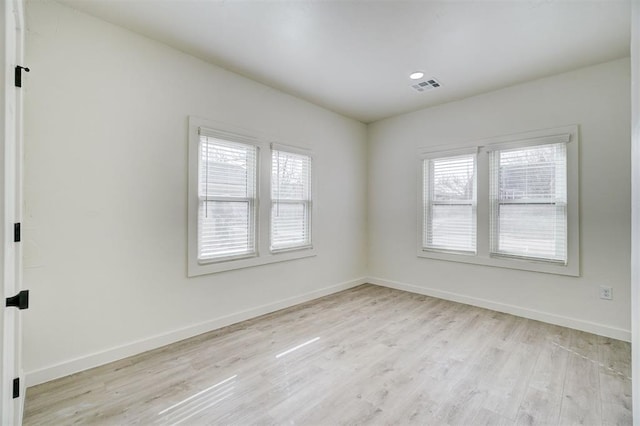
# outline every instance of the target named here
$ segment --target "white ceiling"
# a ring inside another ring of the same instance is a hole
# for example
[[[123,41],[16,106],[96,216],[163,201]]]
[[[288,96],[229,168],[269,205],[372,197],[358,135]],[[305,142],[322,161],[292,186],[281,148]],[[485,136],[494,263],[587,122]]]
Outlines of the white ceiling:
[[[370,122],[393,115],[466,97],[526,81],[630,55],[630,1],[560,1],[556,0],[466,1],[221,1],[191,0],[60,0],[65,4],[137,32],[245,76],[364,122]],[[426,77],[439,79],[442,87],[420,93],[410,87],[409,72],[423,70]]]

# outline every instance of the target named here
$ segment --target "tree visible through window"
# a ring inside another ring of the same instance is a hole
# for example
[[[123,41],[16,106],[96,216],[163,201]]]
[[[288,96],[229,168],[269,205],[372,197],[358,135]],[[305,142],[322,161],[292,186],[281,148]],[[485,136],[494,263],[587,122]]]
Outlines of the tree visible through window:
[[[491,189],[492,211],[492,239],[491,250],[494,254],[538,259],[567,263],[567,206],[566,143],[558,143],[520,148],[494,151],[492,155],[491,170],[493,184]]]
[[[187,272],[190,277],[316,256],[316,250],[312,243],[316,204],[312,195],[313,153],[305,148],[278,144],[252,133],[237,133],[233,127],[215,128],[219,124],[197,117],[189,117],[188,223]]]
[[[272,167],[271,190],[272,205],[271,214],[271,251],[306,247],[311,245],[311,156],[274,149],[272,153]]]
[[[198,227],[198,260],[214,260],[255,254],[256,160],[257,149],[254,145],[228,141],[200,135],[199,176],[198,194],[199,198]]]
[[[426,159],[423,163],[424,191],[423,197],[424,209],[424,222],[423,247],[428,249],[449,250],[475,253],[476,249],[476,155],[472,154],[440,158]]]
[[[427,151],[421,155],[419,166],[423,182],[418,194],[421,219],[417,248],[418,257],[574,276],[580,275],[579,239],[579,133],[577,124],[553,129],[538,130],[516,135],[495,137],[461,148],[443,152]]]

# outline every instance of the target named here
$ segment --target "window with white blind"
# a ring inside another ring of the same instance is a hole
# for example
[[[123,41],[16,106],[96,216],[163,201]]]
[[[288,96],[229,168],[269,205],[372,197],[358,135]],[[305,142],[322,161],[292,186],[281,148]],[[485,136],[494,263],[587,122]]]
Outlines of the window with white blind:
[[[490,154],[491,246],[491,255],[516,257],[567,264],[567,157],[566,143],[560,143],[496,150]]]
[[[198,221],[198,261],[223,260],[256,255],[256,205],[257,147],[251,144],[226,140],[205,134],[207,133],[200,130],[199,168],[198,191],[199,198]]]
[[[271,170],[271,224],[270,247],[271,251],[288,250],[311,247],[311,214],[312,210],[311,185],[312,160],[310,155],[287,151],[274,145],[272,149]]]
[[[249,134],[244,130],[194,117],[189,117],[188,247],[187,276],[195,276],[315,256],[312,240],[316,205],[312,197],[313,172],[312,165],[313,153],[301,147],[275,144],[256,134]]]
[[[476,253],[476,154],[458,155],[424,159],[423,164],[423,216],[424,220],[423,229],[423,249],[428,250],[437,250],[467,253]]]
[[[574,125],[493,138],[443,151],[433,150],[422,152],[419,159],[418,227],[419,231],[417,254],[420,257],[573,276],[580,276],[579,239],[579,201],[578,126]]]

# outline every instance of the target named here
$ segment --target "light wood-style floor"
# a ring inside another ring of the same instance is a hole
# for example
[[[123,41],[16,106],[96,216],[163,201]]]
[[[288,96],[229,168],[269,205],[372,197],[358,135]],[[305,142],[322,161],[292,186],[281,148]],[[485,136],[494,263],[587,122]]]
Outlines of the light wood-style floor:
[[[503,425],[509,424],[570,425],[631,424],[630,344],[624,342],[465,305],[370,285],[366,285],[206,334],[188,340],[28,389],[24,425],[111,424],[356,424]]]

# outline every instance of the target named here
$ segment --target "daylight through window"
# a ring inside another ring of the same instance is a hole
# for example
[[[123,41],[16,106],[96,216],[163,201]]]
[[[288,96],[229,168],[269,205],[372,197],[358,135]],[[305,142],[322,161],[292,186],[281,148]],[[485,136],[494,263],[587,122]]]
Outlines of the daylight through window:
[[[307,155],[272,149],[272,159],[271,196],[272,201],[271,218],[271,251],[277,251],[310,246],[311,242],[311,157]]]
[[[567,259],[567,204],[566,143],[559,143],[530,147],[499,150],[492,152],[490,165],[491,175],[491,253],[497,255],[511,256],[566,263]]]
[[[580,275],[579,236],[579,129],[576,124],[552,129],[538,130],[511,136],[501,136],[442,151],[433,150],[421,152],[419,161],[418,224],[417,257],[574,276]]]
[[[423,163],[424,191],[424,216],[423,247],[428,249],[445,250],[476,253],[476,154],[425,159]]]
[[[188,257],[187,272],[190,277],[316,256],[316,251],[313,242],[317,206],[313,199],[314,165],[314,153],[306,148],[271,142],[265,137],[228,126],[220,128],[218,123],[195,117],[189,117]]]
[[[198,260],[219,260],[238,257],[252,256],[256,254],[255,234],[256,208],[256,173],[257,147],[249,144],[229,141],[201,135],[200,139],[198,192],[199,198],[198,225]]]

